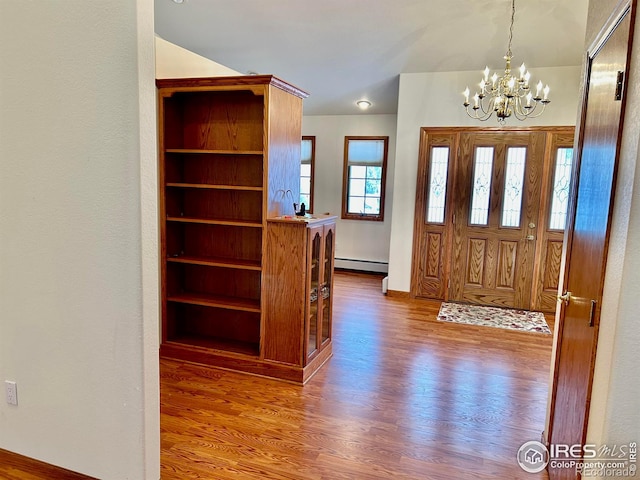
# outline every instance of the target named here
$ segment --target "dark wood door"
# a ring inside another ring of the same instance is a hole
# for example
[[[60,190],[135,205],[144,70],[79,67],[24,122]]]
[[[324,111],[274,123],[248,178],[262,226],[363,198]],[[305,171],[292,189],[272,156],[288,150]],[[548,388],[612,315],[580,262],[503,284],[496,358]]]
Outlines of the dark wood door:
[[[596,346],[610,223],[623,108],[623,91],[621,82],[626,69],[630,36],[631,14],[627,9],[622,19],[590,52],[588,66],[588,81],[581,125],[581,135],[577,150],[577,179],[575,187],[575,202],[568,223],[569,227],[566,244],[566,268],[563,285],[566,292],[560,309],[559,336],[554,379],[549,441],[553,444],[582,444],[585,440]],[[578,479],[578,474],[570,469],[549,469],[551,479]]]
[[[463,134],[460,141],[460,164],[454,194],[456,201],[453,236],[450,299],[481,304],[530,309],[541,185],[544,156],[545,133],[530,133],[496,132]]]

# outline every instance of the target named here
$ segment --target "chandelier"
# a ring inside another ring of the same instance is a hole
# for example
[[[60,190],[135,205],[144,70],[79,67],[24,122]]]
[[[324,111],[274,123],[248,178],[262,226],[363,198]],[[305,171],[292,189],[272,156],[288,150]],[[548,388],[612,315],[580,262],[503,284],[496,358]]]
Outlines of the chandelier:
[[[473,106],[470,102],[470,92],[468,86],[463,93],[465,100],[463,104],[468,115],[472,118],[485,121],[495,112],[498,122],[504,124],[506,119],[513,115],[519,120],[523,120],[540,116],[549,102],[549,85],[543,86],[541,80],[537,83],[534,94],[529,84],[530,74],[523,63],[519,68],[518,74],[514,74],[511,69],[513,28],[515,16],[515,0],[512,0],[512,8],[507,51],[504,57],[506,63],[504,74],[499,77],[495,71],[491,77],[489,67],[484,68],[483,77],[479,84],[480,90],[475,92],[472,98]]]

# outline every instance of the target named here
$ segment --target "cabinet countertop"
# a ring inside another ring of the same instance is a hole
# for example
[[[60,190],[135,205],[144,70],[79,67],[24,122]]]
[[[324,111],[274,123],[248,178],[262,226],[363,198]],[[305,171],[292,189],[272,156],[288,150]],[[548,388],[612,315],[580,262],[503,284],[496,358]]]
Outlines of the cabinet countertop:
[[[309,225],[325,223],[329,221],[334,221],[338,217],[335,215],[324,214],[320,215],[307,215],[303,217],[299,216],[288,216],[288,215],[269,218],[268,217],[267,222],[274,222],[294,224],[304,224]]]

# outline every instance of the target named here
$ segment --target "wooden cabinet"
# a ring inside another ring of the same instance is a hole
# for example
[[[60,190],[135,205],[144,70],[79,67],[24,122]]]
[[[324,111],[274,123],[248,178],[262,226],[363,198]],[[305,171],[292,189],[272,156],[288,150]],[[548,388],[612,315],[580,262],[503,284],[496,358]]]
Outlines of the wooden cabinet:
[[[308,284],[305,309],[306,314],[305,327],[305,336],[306,342],[305,357],[307,364],[326,349],[331,340],[332,295],[335,241],[335,218],[321,225],[313,225],[308,228],[307,249],[307,269]]]
[[[269,287],[265,293],[265,359],[295,365],[301,368],[303,382],[312,376],[331,356],[332,298],[335,240],[335,215],[308,219],[270,219],[267,231],[266,251],[264,268]]]
[[[268,305],[266,293],[283,280],[266,275],[265,256],[268,218],[293,214],[293,200],[299,198],[302,101],[308,94],[274,76],[254,76],[158,80],[160,217],[161,221],[161,258],[162,334],[161,355],[169,357],[301,382],[303,378],[301,362],[282,362],[269,356],[268,349],[281,342],[279,332],[266,329],[265,313]],[[297,342],[303,342],[301,332]]]

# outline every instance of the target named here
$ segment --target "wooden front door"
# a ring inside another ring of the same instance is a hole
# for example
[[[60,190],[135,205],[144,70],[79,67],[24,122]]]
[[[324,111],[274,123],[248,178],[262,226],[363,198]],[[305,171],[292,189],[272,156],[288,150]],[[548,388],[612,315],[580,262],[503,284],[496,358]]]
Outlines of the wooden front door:
[[[558,345],[557,349],[549,430],[551,444],[583,444],[585,440],[598,330],[618,153],[618,145],[622,123],[624,88],[624,72],[626,72],[630,39],[631,12],[628,5],[619,18],[589,51],[587,86],[581,126],[581,138],[578,144],[577,180],[574,187],[575,201],[568,222],[569,228],[566,240],[566,269],[563,283],[565,292],[560,312]],[[551,480],[580,478],[575,470],[549,468]]]
[[[493,132],[489,133],[468,133],[461,135],[459,165],[454,190],[455,206],[453,222],[451,284],[449,293],[451,300],[525,309],[530,309],[544,154],[545,134],[540,132]]]
[[[434,128],[421,128],[414,228],[411,293],[416,297],[446,300],[460,298],[469,302],[515,306],[512,300],[518,297],[520,308],[555,312],[565,223],[573,158],[573,127],[538,127],[500,130],[493,128]],[[487,225],[477,225],[477,218],[471,219],[475,170],[475,153],[487,154],[491,157],[487,194]],[[520,269],[518,261],[526,258],[528,263]],[[526,296],[530,290],[530,304],[526,305]],[[532,248],[534,258],[531,272]],[[530,273],[530,279],[523,278]]]

